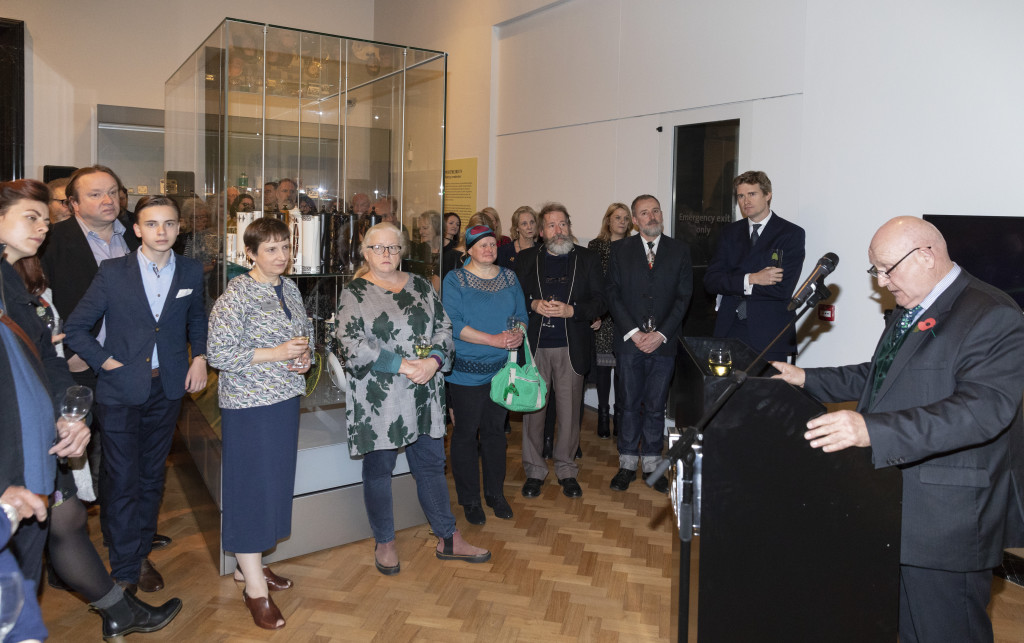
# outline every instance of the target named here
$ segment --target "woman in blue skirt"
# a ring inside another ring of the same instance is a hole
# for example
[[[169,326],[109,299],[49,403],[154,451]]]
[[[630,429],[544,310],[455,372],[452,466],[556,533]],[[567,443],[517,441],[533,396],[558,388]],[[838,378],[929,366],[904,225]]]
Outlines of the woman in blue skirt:
[[[235,555],[238,565],[233,578],[244,585],[243,598],[257,625],[265,629],[280,629],[285,623],[268,590],[289,589],[293,582],[279,576],[262,564],[262,553],[273,548],[277,542],[290,536],[292,505],[298,443],[299,399],[306,387],[302,375],[310,365],[309,328],[301,296],[295,283],[282,277],[291,258],[289,230],[283,222],[265,217],[247,226],[244,236],[245,251],[253,266],[249,272],[232,279],[215,304],[209,319],[208,364],[220,370],[219,383],[223,451],[222,472],[222,547]]]

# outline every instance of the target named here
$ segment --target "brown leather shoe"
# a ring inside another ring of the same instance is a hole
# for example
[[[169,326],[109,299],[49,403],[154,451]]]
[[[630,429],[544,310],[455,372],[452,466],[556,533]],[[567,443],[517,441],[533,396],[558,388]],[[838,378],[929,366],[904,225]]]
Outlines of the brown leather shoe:
[[[273,630],[281,629],[284,625],[284,619],[276,605],[270,597],[250,598],[243,589],[243,599],[253,618],[255,624],[259,627],[264,629]],[[282,624],[278,625],[278,620],[282,620]]]
[[[138,585],[138,589],[143,592],[155,592],[164,589],[164,581],[161,575],[156,569],[148,558],[142,560],[140,568],[140,575]]]
[[[268,566],[263,566],[262,569],[264,578],[270,591],[278,591],[290,589],[294,585],[292,580],[278,575],[271,570]],[[233,579],[236,584],[245,585],[244,574],[241,580],[233,576]],[[240,569],[235,569],[240,573]]]

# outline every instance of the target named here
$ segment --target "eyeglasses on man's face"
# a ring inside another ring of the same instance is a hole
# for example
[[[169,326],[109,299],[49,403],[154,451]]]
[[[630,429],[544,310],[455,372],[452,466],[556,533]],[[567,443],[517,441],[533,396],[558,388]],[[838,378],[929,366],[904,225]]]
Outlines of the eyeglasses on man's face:
[[[383,255],[386,249],[389,255],[397,255],[401,253],[401,245],[391,245],[375,244],[368,247],[377,255]]]
[[[899,260],[889,268],[884,270],[880,270],[873,266],[868,269],[867,272],[872,278],[884,277],[888,279],[893,271],[906,259],[915,252],[922,249],[921,247],[915,247],[907,253]],[[932,247],[927,245],[926,249],[930,249]]]
[[[51,198],[51,202],[59,203],[60,205],[67,208],[69,203],[67,198],[63,199],[61,199]]]

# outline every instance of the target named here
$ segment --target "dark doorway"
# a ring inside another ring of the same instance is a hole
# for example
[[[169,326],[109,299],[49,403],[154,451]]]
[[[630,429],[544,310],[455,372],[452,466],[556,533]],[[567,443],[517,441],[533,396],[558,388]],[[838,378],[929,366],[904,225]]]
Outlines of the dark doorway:
[[[711,336],[715,318],[715,296],[707,294],[703,287],[703,278],[717,243],[719,230],[732,221],[734,200],[731,180],[736,176],[739,147],[739,119],[675,126],[673,189],[674,236],[689,245],[693,264],[694,294],[683,330],[684,336]]]

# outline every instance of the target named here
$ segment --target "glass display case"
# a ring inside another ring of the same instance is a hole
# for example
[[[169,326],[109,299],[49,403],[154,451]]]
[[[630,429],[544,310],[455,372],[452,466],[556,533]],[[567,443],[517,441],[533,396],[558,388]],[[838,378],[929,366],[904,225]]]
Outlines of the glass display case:
[[[371,225],[382,220],[396,223],[408,240],[402,268],[425,275],[438,285],[444,148],[446,53],[317,33],[228,18],[219,25],[165,83],[165,170],[162,191],[180,200],[183,224],[177,249],[205,264],[208,308],[232,278],[249,270],[242,243],[245,227],[265,215],[284,220],[291,231],[293,256],[289,272],[302,293],[313,328],[314,365],[307,377],[307,395],[303,397],[292,535],[268,560],[285,558],[370,536],[362,505],[360,461],[348,456],[342,392],[332,325],[338,294],[361,263],[357,250],[362,234]],[[189,403],[179,425],[212,494],[220,506],[220,448],[216,377],[211,374],[210,385]],[[409,475],[395,476],[396,528],[424,522],[414,494],[401,492],[400,485],[413,485]],[[222,553],[222,573],[233,562]],[[408,471],[403,457],[396,472]]]

